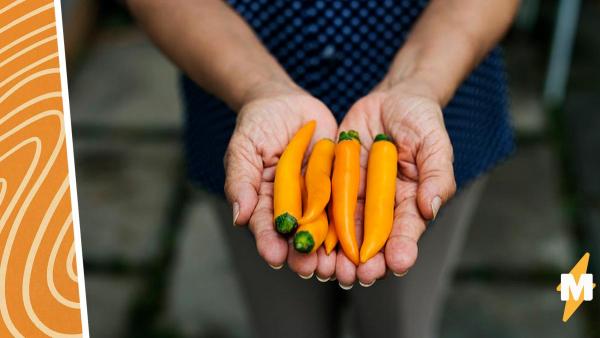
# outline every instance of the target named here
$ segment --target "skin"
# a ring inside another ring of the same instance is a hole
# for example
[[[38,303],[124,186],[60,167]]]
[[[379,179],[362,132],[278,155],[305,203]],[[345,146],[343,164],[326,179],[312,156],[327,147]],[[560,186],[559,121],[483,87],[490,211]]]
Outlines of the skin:
[[[258,254],[273,268],[280,268],[288,260],[288,251],[293,251],[285,238],[276,233],[273,224],[273,182],[275,169],[278,159],[293,136],[301,126],[314,119],[318,124],[312,139],[336,138],[337,123],[326,106],[297,86],[264,47],[244,20],[224,2],[219,0],[192,1],[182,0],[128,0],[129,8],[158,47],[179,67],[204,89],[220,98],[234,111],[238,113],[236,126],[225,157],[226,175],[225,192],[233,210],[233,224],[238,225],[247,225],[255,238]],[[294,271],[314,271],[317,263],[317,255],[308,255],[302,259],[303,268]],[[334,254],[327,259],[336,260]]]
[[[384,276],[387,269],[397,274],[405,273],[415,262],[417,255],[417,243],[426,226],[426,222],[434,218],[440,206],[454,194],[455,187],[452,165],[452,150],[444,124],[441,109],[446,105],[461,82],[499,40],[510,24],[518,6],[518,0],[432,0],[413,28],[406,42],[398,52],[386,76],[376,88],[352,107],[341,124],[339,130],[357,129],[364,141],[360,169],[365,169],[368,151],[377,132],[391,135],[398,148],[399,162],[394,219],[391,236],[384,250],[356,268],[339,249],[326,256],[322,247],[312,255],[296,255],[284,238],[278,235],[273,228],[272,199],[274,168],[287,143],[303,124],[314,119],[318,125],[313,139],[336,138],[338,127],[327,107],[298,87],[262,45],[250,28],[227,4],[220,0],[191,1],[187,0],[128,0],[129,7],[153,40],[171,60],[207,91],[219,97],[238,113],[238,120],[225,158],[226,170],[225,192],[232,205],[234,224],[248,226],[255,236],[258,252],[270,266],[280,267],[287,260],[290,268],[303,276],[312,276],[315,271],[324,280],[335,275],[341,285],[350,286],[357,280],[367,285]],[[363,201],[359,200],[356,213],[357,237],[360,242]],[[364,197],[364,180],[359,191],[359,199]]]
[[[297,130],[308,121],[317,120],[318,128],[314,131],[318,138],[327,137],[336,130],[335,121],[327,109],[322,103],[303,93],[289,93],[278,97],[268,96],[245,106],[240,113],[237,125],[229,145],[225,159],[226,169],[225,191],[230,202],[239,204],[239,213],[236,218],[234,211],[235,224],[240,225],[247,224],[255,237],[258,252],[269,265],[279,267],[285,263],[290,249],[287,239],[276,233],[273,224],[273,189],[274,169],[281,154]],[[248,166],[248,160],[252,165]]]
[[[518,1],[433,0],[416,24],[404,46],[398,52],[387,75],[373,91],[354,104],[340,125],[341,130],[356,129],[364,138],[361,162],[361,177],[365,177],[368,151],[376,134],[383,133],[390,135],[398,148],[399,169],[396,190],[396,199],[392,231],[384,250],[365,263],[355,266],[339,250],[336,265],[336,275],[339,283],[346,286],[351,285],[358,279],[363,285],[370,285],[390,270],[396,275],[404,275],[416,262],[418,251],[418,240],[426,228],[427,222],[435,218],[439,208],[434,202],[438,196],[441,206],[453,195],[456,190],[452,166],[453,152],[444,123],[442,109],[448,102],[462,81],[498,41],[511,23],[518,7]],[[359,190],[359,205],[364,204],[364,180]],[[356,223],[362,225],[362,212],[356,212]]]

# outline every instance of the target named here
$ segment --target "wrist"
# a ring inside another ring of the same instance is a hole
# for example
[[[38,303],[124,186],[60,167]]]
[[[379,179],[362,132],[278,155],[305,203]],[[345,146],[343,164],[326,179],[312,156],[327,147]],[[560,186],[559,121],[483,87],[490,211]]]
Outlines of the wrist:
[[[391,90],[401,88],[414,94],[427,97],[433,100],[443,107],[447,104],[452,97],[456,86],[451,78],[450,78],[434,64],[424,64],[423,57],[424,52],[421,48],[405,46],[398,54],[385,77],[376,89]]]
[[[257,77],[248,80],[244,90],[241,91],[239,97],[233,105],[234,111],[239,111],[244,106],[255,101],[283,95],[288,95],[295,93],[302,92],[302,89],[291,80],[286,74],[282,76],[275,76],[267,77],[263,76]]]
[[[426,98],[435,102],[442,107],[448,102],[449,98],[441,87],[436,85],[435,81],[430,77],[423,73],[417,72],[413,74],[404,76],[397,74],[390,74],[377,86],[377,90],[381,91],[385,91],[389,93],[398,93],[406,95],[407,94]]]

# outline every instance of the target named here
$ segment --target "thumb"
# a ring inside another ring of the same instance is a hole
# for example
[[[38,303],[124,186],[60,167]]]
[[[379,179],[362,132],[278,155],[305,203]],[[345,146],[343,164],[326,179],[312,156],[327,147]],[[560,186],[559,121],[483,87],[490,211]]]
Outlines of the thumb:
[[[242,225],[247,224],[257,204],[258,198],[258,190],[260,186],[261,174],[263,167],[262,161],[253,147],[251,142],[247,142],[234,135],[230,142],[224,161],[226,176],[224,189],[226,196],[232,207],[233,225]]]
[[[417,156],[417,167],[419,175],[419,182],[417,194],[417,202],[420,212],[425,219],[432,220],[436,217],[440,207],[448,201],[454,194],[456,190],[456,186],[453,169],[453,150],[448,135],[443,128],[437,132],[430,133],[423,141],[421,148]]]

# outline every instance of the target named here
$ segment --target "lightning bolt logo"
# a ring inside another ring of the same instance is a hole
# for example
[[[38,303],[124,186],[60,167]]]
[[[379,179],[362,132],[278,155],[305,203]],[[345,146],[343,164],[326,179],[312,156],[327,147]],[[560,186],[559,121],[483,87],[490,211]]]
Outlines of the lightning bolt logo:
[[[584,297],[580,294],[579,296],[573,295],[575,297],[570,297],[566,301],[562,320],[566,323],[569,319],[584,301]],[[579,261],[572,269],[569,273],[574,277],[575,283],[580,283],[580,277],[584,274],[586,274],[589,261],[590,254],[586,252]],[[562,283],[557,286],[556,291],[560,292]],[[592,283],[591,287],[592,289],[596,287],[596,283]]]

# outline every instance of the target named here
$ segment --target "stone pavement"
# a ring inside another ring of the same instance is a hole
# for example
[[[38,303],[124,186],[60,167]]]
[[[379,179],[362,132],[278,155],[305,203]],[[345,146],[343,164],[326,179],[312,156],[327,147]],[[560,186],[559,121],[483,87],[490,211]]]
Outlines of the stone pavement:
[[[85,197],[80,199],[81,222],[86,224],[87,231],[82,232],[82,241],[86,243],[84,253],[87,260],[96,262],[121,261],[126,264],[141,264],[153,260],[158,253],[160,228],[164,222],[171,190],[179,167],[177,164],[180,159],[180,148],[176,142],[166,142],[159,144],[147,144],[130,141],[117,141],[109,139],[95,140],[87,140],[82,137],[76,139],[77,165],[78,193]]]
[[[100,37],[96,45],[89,52],[85,63],[77,73],[77,81],[70,89],[73,97],[72,110],[78,114],[73,114],[73,123],[86,130],[93,128],[100,129],[136,131],[142,130],[162,132],[179,129],[181,118],[180,102],[178,98],[177,73],[174,67],[165,61],[160,52],[143,37],[142,33],[136,30],[114,30]]]
[[[233,276],[231,261],[216,225],[218,216],[209,206],[210,197],[202,193],[190,194],[182,178],[182,161],[179,138],[181,118],[176,71],[137,30],[130,28],[122,34],[101,35],[71,83],[72,120],[75,137],[76,166],[90,326],[92,337],[249,337],[247,317],[240,299],[239,285]],[[573,265],[582,253],[561,193],[560,161],[554,147],[546,138],[537,138],[521,145],[514,157],[491,173],[468,237],[454,285],[451,289],[442,324],[443,337],[588,337],[586,316],[582,313],[565,325],[560,321],[563,304],[554,290],[559,274]],[[521,133],[541,135],[546,119],[531,93],[525,87],[522,101],[535,103],[515,106],[516,122]]]

